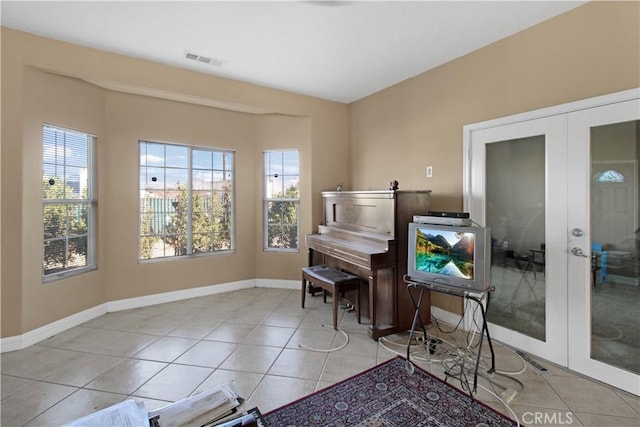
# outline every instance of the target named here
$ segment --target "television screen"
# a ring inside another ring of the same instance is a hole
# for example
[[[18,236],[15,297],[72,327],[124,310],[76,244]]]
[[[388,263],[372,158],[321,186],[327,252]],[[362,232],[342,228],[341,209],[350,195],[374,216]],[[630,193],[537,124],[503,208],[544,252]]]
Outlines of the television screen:
[[[490,287],[489,278],[489,232],[487,228],[471,226],[453,226],[429,224],[409,223],[408,274],[413,280],[425,282],[429,284],[479,291],[484,291]]]

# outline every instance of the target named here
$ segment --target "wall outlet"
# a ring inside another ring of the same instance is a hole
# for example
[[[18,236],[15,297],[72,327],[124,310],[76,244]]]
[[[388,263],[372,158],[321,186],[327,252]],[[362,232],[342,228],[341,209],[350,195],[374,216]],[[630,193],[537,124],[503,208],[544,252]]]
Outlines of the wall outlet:
[[[433,167],[431,166],[427,166],[426,169],[426,177],[428,178],[432,178],[433,176]]]

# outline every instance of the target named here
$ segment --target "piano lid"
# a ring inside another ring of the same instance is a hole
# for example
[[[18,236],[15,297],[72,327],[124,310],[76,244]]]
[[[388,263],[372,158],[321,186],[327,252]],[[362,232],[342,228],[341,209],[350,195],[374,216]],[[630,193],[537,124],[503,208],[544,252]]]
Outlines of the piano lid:
[[[395,233],[395,192],[390,190],[382,191],[330,191],[322,193],[324,208],[324,225],[350,231],[371,233],[383,235],[393,238]]]
[[[355,232],[332,227],[319,226],[318,234],[311,234],[306,236],[306,244],[308,248],[347,262],[352,263],[367,270],[387,267],[396,264],[396,246],[393,238],[378,234],[363,232]]]

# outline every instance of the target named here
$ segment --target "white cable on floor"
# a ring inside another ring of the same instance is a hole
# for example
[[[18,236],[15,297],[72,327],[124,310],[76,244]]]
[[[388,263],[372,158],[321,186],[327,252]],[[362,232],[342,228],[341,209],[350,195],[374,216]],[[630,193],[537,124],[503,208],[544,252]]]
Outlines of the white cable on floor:
[[[344,331],[341,329],[337,329],[337,331],[342,333],[345,337],[346,341],[340,346],[334,348],[326,349],[321,349],[304,346],[303,344],[299,344],[300,348],[312,351],[319,352],[325,352],[325,353],[337,351],[343,348],[348,344],[349,340],[348,334]],[[332,329],[332,326],[328,326],[324,324],[320,325],[323,327],[331,327]]]
[[[526,370],[527,364],[525,360],[514,350],[507,346],[497,341],[492,340],[492,344],[498,344],[512,353],[520,359],[522,363],[522,367],[519,371],[511,372],[495,370],[494,372],[504,375],[518,375],[524,373]],[[471,334],[471,341],[467,340],[468,345],[466,349],[470,350],[478,332],[474,329],[467,332]]]
[[[486,391],[499,400],[502,404],[504,408],[508,410],[516,422],[518,427],[521,425],[517,416],[511,407],[502,399],[496,394],[487,388],[480,384],[476,385],[480,387]]]
[[[379,340],[380,345],[387,350],[395,354],[406,356],[406,344],[394,342],[383,336]],[[451,356],[445,359],[425,358],[418,355],[412,355],[411,357],[416,360],[429,363],[442,363],[451,360]],[[386,342],[393,345],[400,346],[404,348],[403,352],[398,351],[387,346],[385,343]],[[453,348],[458,348],[457,346],[450,342],[441,338],[437,338],[442,342],[440,343],[445,343],[449,345]],[[411,348],[422,348],[425,344],[423,343],[421,344],[410,345]],[[423,332],[417,331],[413,334],[418,335],[423,335]]]

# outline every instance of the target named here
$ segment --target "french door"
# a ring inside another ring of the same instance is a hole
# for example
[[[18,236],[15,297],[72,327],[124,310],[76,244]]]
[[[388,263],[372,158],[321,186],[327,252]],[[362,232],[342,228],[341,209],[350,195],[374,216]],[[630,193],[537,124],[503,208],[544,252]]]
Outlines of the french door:
[[[569,255],[568,260],[569,284],[568,295],[570,302],[568,333],[569,341],[569,367],[599,380],[640,395],[640,235],[638,195],[639,181],[637,168],[640,146],[640,100],[632,100],[571,113],[568,118],[568,168],[576,173],[570,174],[568,184]]]
[[[476,222],[491,227],[492,240],[491,295],[487,315],[493,337],[510,345],[636,394],[640,394],[640,252],[638,198],[638,162],[640,151],[640,90],[633,90],[465,127],[465,207]]]

